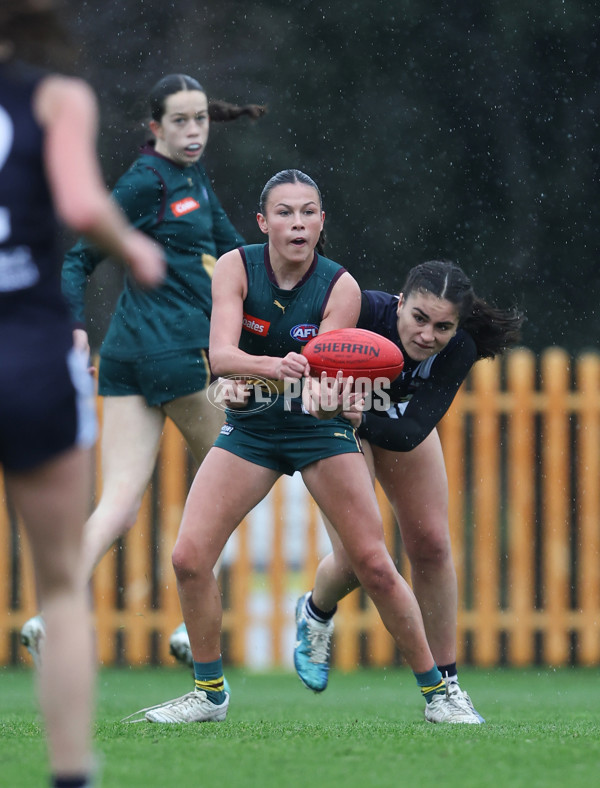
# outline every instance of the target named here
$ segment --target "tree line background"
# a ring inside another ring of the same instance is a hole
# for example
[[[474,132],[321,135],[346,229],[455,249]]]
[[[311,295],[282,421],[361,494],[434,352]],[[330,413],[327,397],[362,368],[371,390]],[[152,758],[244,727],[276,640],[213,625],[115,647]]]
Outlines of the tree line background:
[[[518,305],[527,315],[522,342],[536,351],[556,343],[574,353],[597,346],[600,340],[599,263],[600,238],[598,128],[600,69],[598,6],[595,2],[577,0],[452,0],[348,0],[342,3],[307,0],[191,2],[187,0],[72,0],[71,28],[81,51],[79,70],[97,90],[101,104],[100,153],[110,187],[136,157],[139,146],[147,137],[146,91],[164,74],[183,71],[199,79],[210,98],[267,104],[269,113],[257,122],[213,123],[204,163],[223,206],[249,243],[263,240],[254,221],[259,194],[270,175],[294,166],[313,176],[323,192],[329,256],[349,269],[362,287],[399,291],[410,266],[438,257],[456,260],[472,278],[478,293],[501,306]],[[120,284],[120,275],[108,264],[95,275],[88,308],[93,345],[101,342]]]

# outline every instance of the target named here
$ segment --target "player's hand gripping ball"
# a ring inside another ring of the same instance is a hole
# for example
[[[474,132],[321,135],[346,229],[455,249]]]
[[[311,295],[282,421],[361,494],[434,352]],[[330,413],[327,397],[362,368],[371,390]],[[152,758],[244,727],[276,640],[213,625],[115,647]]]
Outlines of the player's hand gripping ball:
[[[344,377],[367,378],[372,381],[378,378],[387,378],[390,382],[399,376],[403,368],[404,360],[401,350],[390,340],[374,332],[356,328],[346,328],[329,331],[312,338],[304,347],[302,352],[309,361],[312,376],[319,376],[324,372],[334,378],[339,370],[343,371]]]

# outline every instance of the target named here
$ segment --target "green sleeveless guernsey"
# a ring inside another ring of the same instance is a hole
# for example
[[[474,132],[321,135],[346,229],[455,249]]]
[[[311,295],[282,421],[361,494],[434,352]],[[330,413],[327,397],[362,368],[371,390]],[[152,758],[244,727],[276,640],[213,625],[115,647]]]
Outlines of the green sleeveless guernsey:
[[[243,306],[243,325],[239,345],[240,349],[252,355],[284,356],[290,352],[300,353],[307,341],[317,334],[333,286],[345,271],[342,266],[316,253],[308,271],[293,289],[285,290],[278,286],[269,258],[268,243],[240,247],[240,251],[247,274],[248,290]],[[301,399],[284,394],[271,393],[273,404],[258,410],[254,392],[246,408],[227,410],[227,423],[255,430],[288,428],[321,429],[327,423],[301,412]],[[343,424],[347,429],[348,422],[338,417],[329,421]],[[265,392],[259,392],[260,401],[264,402]]]

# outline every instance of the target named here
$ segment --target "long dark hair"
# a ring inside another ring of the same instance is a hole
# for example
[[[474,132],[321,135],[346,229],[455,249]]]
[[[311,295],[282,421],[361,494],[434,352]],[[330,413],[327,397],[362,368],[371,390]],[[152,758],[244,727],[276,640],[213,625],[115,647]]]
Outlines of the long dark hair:
[[[430,293],[439,298],[447,300],[457,307],[460,327],[467,331],[473,338],[476,345],[478,358],[492,358],[518,343],[520,339],[520,329],[524,320],[523,314],[515,307],[505,310],[495,307],[476,295],[470,280],[461,268],[453,262],[433,260],[417,265],[410,270],[402,289],[405,299],[413,292]]]
[[[299,169],[285,169],[273,175],[265,185],[261,193],[259,200],[259,212],[264,215],[269,195],[274,188],[279,185],[289,183],[303,183],[315,189],[318,195],[320,209],[323,210],[323,204],[321,192],[315,181]],[[323,256],[326,241],[324,231],[322,230],[316,246],[316,251]]]
[[[200,83],[194,78],[184,74],[171,74],[162,78],[154,85],[149,94],[148,99],[152,119],[160,122],[166,110],[166,100],[169,96],[181,91],[195,91],[206,92]],[[220,100],[208,100],[208,107],[209,118],[215,122],[234,120],[241,116],[246,115],[253,119],[259,118],[266,113],[266,107],[262,105],[250,104],[241,106]]]

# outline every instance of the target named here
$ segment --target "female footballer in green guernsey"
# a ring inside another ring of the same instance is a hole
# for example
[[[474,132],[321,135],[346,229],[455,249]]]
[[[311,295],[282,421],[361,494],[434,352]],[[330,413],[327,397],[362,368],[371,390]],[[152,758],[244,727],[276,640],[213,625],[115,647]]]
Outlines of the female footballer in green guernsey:
[[[413,671],[434,721],[477,723],[475,715],[446,696],[444,682],[431,654],[416,598],[395,567],[385,545],[381,517],[367,465],[349,420],[339,415],[352,384],[351,378],[343,385],[340,376],[331,384],[309,378],[308,360],[300,352],[307,338],[306,326],[314,326],[315,332],[355,326],[360,310],[360,289],[351,274],[315,251],[325,222],[320,193],[314,181],[298,170],[284,170],[273,177],[264,188],[257,217],[260,230],[268,236],[268,243],[231,251],[219,258],[212,281],[213,306],[210,340],[211,364],[216,375],[246,376],[276,384],[268,390],[272,406],[258,409],[251,394],[245,406],[229,409],[221,433],[199,469],[189,493],[173,555],[179,594],[194,661],[195,689],[182,697],[142,711],[148,721],[159,723],[222,721],[227,715],[229,695],[224,686],[220,641],[222,614],[220,593],[212,570],[226,542],[249,511],[265,497],[280,475],[300,471],[306,486],[329,519],[346,550],[356,574]],[[285,386],[305,380],[305,390],[285,397]],[[328,403],[307,395],[321,389]],[[325,412],[332,401],[337,409]]]
[[[377,291],[364,291],[358,326],[386,336],[402,350],[405,362],[402,375],[391,384],[386,408],[373,407],[363,414],[358,431],[373,475],[378,479],[394,511],[411,568],[412,584],[423,615],[429,645],[456,703],[474,709],[471,700],[459,685],[456,663],[457,583],[450,542],[448,515],[448,488],[442,450],[436,427],[474,363],[481,358],[492,358],[517,342],[523,317],[517,310],[501,310],[475,295],[471,282],[459,266],[451,262],[433,260],[411,268],[399,296]],[[335,530],[327,526],[334,550],[318,566],[313,590],[297,600],[297,632],[294,662],[299,676],[306,687],[320,693],[327,687],[333,618],[338,601],[359,585],[350,559]]]
[[[229,120],[246,115],[256,119],[265,110],[255,104],[240,107],[223,102],[210,102],[200,84],[188,75],[174,74],[162,78],[152,89],[148,99],[153,140],[143,146],[139,157],[117,183],[113,195],[133,224],[165,247],[168,271],[161,287],[151,292],[142,290],[127,277],[100,352],[99,394],[104,397],[102,436],[102,496],[86,527],[84,570],[88,577],[111,544],[135,523],[144,492],[154,469],[165,419],[170,417],[183,436],[199,464],[214,441],[222,422],[222,414],[208,402],[205,391],[210,382],[208,347],[211,306],[211,276],[217,257],[245,242],[222,209],[200,160],[208,142],[210,119]],[[65,256],[62,285],[75,321],[75,344],[89,353],[84,311],[85,293],[90,275],[105,256],[100,249],[83,239]],[[20,639],[34,655],[43,633],[43,619],[38,615],[24,625]]]

